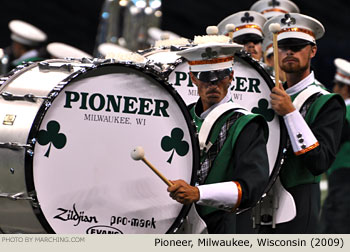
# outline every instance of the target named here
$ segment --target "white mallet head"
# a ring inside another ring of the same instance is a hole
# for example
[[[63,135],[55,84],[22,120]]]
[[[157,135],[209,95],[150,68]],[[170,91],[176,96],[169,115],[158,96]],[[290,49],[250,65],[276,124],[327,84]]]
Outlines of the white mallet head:
[[[131,157],[135,160],[140,160],[144,158],[144,153],[145,155],[143,147],[139,146],[135,147],[131,152]]]
[[[269,30],[273,33],[278,33],[281,29],[281,27],[279,23],[271,23],[269,26]]]
[[[226,24],[225,28],[227,32],[234,32],[235,28],[235,25],[233,24]]]
[[[209,35],[217,35],[219,31],[218,32],[218,27],[216,26],[208,26],[206,29],[206,33]]]

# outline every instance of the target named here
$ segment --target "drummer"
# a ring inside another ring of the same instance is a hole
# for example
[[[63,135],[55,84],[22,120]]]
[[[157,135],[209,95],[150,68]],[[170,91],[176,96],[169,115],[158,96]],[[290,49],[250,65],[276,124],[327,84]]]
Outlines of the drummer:
[[[41,52],[45,52],[45,47],[42,47],[43,43],[47,40],[47,36],[45,32],[34,26],[28,23],[21,20],[13,20],[9,22],[9,28],[11,32],[11,36],[12,42],[11,47],[6,48],[5,52],[9,57],[9,65],[6,71],[10,71],[10,70],[23,62],[44,60],[44,58]]]
[[[344,102],[340,96],[335,94],[330,94],[321,86],[315,82],[314,74],[310,67],[311,61],[315,56],[317,51],[316,40],[322,37],[325,31],[323,25],[317,20],[308,16],[296,13],[291,13],[270,18],[264,25],[268,27],[272,24],[282,27],[277,37],[279,57],[279,65],[286,74],[286,83],[273,88],[270,95],[272,107],[277,114],[283,117],[291,144],[287,151],[286,161],[281,165],[280,178],[283,185],[293,197],[296,205],[296,217],[288,222],[277,224],[275,230],[270,226],[265,226],[262,232],[275,233],[319,233],[318,218],[320,210],[320,189],[319,185],[320,175],[328,169],[334,160],[340,143],[340,138],[345,115],[345,109]]]
[[[187,59],[190,66],[190,76],[192,81],[197,87],[200,98],[192,108],[190,112],[197,127],[199,134],[204,134],[201,130],[202,125],[212,125],[212,132],[217,132],[216,136],[210,142],[214,144],[203,149],[201,156],[201,166],[198,172],[198,186],[192,186],[182,180],[171,181],[174,185],[167,187],[171,197],[182,204],[195,203],[197,210],[207,225],[209,233],[236,233],[236,208],[244,209],[254,206],[260,198],[268,182],[269,176],[269,167],[266,148],[267,124],[261,115],[252,114],[233,102],[231,98],[231,92],[227,92],[233,78],[232,61],[234,53],[243,47],[234,43],[220,43],[212,41],[215,36],[202,36],[202,41],[208,38],[207,42],[177,53]],[[223,108],[227,106],[237,107],[238,111],[229,109],[226,114]],[[224,116],[214,120],[213,114]]]
[[[263,26],[267,19],[261,14],[255,11],[242,11],[231,15],[222,20],[218,25],[219,30],[219,34],[227,34],[226,25],[229,24],[234,24],[233,37],[233,41],[239,44],[244,45],[244,49],[251,54],[252,58],[256,59],[258,61],[263,61],[262,42],[264,37],[262,30]]]

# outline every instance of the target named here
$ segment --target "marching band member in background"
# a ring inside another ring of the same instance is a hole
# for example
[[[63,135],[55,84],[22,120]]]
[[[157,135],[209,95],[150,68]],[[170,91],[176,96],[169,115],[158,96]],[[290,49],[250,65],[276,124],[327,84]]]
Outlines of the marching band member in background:
[[[252,5],[250,9],[251,11],[255,11],[260,13],[266,17],[268,19],[282,14],[291,13],[300,13],[299,7],[293,2],[288,0],[277,0],[279,1],[273,0],[259,0]]]
[[[8,71],[15,67],[23,62],[36,61],[43,60],[41,48],[45,53],[45,48],[41,47],[47,39],[47,35],[43,31],[36,27],[26,22],[19,20],[13,20],[9,22],[9,28],[11,32],[11,36],[12,42],[11,47],[5,48],[5,52],[9,57],[9,66],[7,70]]]
[[[329,93],[315,82],[314,74],[310,69],[311,59],[315,56],[317,51],[316,40],[322,37],[324,33],[324,27],[317,19],[301,14],[291,13],[271,18],[265,23],[265,27],[276,22],[281,28],[277,38],[279,49],[279,65],[286,74],[286,82],[284,87],[280,82],[278,87],[274,87],[270,96],[272,108],[278,115],[283,116],[288,132],[290,144],[287,151],[287,157],[281,168],[279,176],[283,185],[293,197],[296,205],[296,216],[293,220],[283,223],[277,224],[275,230],[268,226],[263,226],[259,232],[266,233],[315,233],[319,232],[318,218],[320,210],[320,175],[328,169],[334,160],[339,147],[345,114],[344,102],[339,95]]]
[[[349,198],[350,190],[350,113],[350,62],[343,59],[337,58],[334,62],[337,69],[334,79],[335,83],[332,91],[340,94],[344,100],[346,105],[346,119],[342,134],[340,149],[333,164],[327,171],[328,185],[328,194],[322,209],[321,220],[321,233],[350,233],[350,219],[348,218],[350,210],[350,202]]]
[[[243,11],[236,13],[229,16],[224,19],[218,24],[219,34],[227,34],[226,27],[227,24],[234,24],[233,41],[239,44],[244,45],[244,49],[251,54],[252,58],[256,59],[257,61],[261,61],[263,56],[261,42],[262,44],[263,38],[262,28],[267,19],[261,14],[257,12],[253,11]]]
[[[271,18],[282,14],[289,13],[299,13],[300,11],[297,5],[291,1],[287,0],[281,0],[277,1],[269,0],[259,0],[252,5],[250,9],[251,11],[255,11],[260,13],[265,16],[267,20]],[[274,61],[272,43],[271,37],[267,34],[271,31],[269,31],[266,26],[264,31],[263,29],[264,39],[262,43],[263,58],[266,65],[265,69],[269,73],[274,76],[274,71],[273,69],[274,65]],[[285,74],[280,68],[280,79],[283,83],[285,80]]]
[[[191,186],[182,180],[171,181],[174,185],[167,187],[171,197],[175,200],[183,204],[195,203],[198,212],[207,225],[209,233],[236,233],[237,229],[236,218],[236,208],[242,209],[254,206],[260,198],[267,184],[269,176],[269,167],[266,148],[266,134],[268,129],[265,120],[260,115],[252,114],[231,100],[231,94],[228,90],[233,77],[233,56],[236,51],[242,48],[239,44],[227,43],[204,43],[177,53],[187,59],[190,66],[190,74],[192,82],[197,86],[200,98],[190,110],[198,131],[200,139],[204,139],[204,143],[200,141],[201,150],[201,166],[198,172],[198,186]],[[193,44],[199,44],[195,41],[205,39],[210,36],[196,37]],[[228,39],[226,36],[216,36]]]

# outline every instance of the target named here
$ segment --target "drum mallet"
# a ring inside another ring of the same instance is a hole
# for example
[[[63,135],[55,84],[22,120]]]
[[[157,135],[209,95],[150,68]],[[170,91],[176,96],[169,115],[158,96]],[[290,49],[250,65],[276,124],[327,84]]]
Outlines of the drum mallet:
[[[217,26],[207,26],[206,31],[207,35],[218,35],[218,33],[219,31]]]
[[[226,24],[225,29],[229,37],[233,40],[233,34],[235,29],[235,25],[233,24]]]
[[[135,160],[141,160],[160,178],[169,186],[170,186],[174,185],[164,176],[144,157],[145,155],[145,153],[143,147],[139,146],[136,146],[131,152],[131,157]]]
[[[271,33],[272,31],[273,37],[273,45],[274,61],[275,79],[275,86],[278,87],[279,87],[279,72],[278,53],[278,49],[277,36],[279,31],[280,33],[281,28],[279,23],[273,23],[269,25],[269,29]]]

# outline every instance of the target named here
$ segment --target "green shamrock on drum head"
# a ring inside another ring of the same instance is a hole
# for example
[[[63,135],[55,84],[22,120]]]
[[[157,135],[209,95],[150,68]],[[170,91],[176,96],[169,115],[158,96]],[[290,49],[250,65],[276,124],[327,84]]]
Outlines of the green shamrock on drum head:
[[[269,109],[268,106],[269,105],[267,100],[265,99],[260,99],[258,102],[258,107],[254,107],[251,112],[253,113],[260,114],[264,117],[267,122],[269,122],[273,120],[275,113],[273,109]]]
[[[182,140],[184,136],[184,132],[179,128],[174,128],[171,132],[171,136],[164,136],[161,141],[161,148],[165,151],[167,152],[172,151],[171,155],[167,161],[169,163],[171,163],[175,151],[180,156],[184,156],[188,153],[189,149],[189,144],[185,141]]]
[[[45,145],[49,144],[48,150],[46,152],[44,156],[49,157],[50,152],[51,148],[51,144],[53,144],[55,148],[60,149],[62,149],[65,145],[67,141],[66,137],[63,133],[59,133],[60,128],[60,124],[56,121],[49,121],[46,126],[47,130],[40,130],[38,133],[38,143],[41,145]]]

